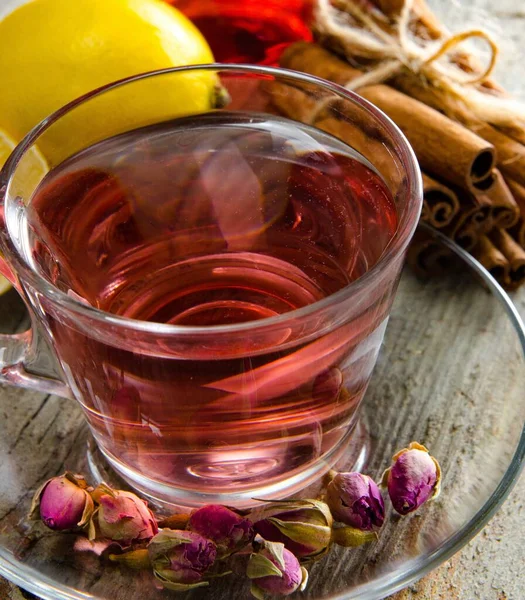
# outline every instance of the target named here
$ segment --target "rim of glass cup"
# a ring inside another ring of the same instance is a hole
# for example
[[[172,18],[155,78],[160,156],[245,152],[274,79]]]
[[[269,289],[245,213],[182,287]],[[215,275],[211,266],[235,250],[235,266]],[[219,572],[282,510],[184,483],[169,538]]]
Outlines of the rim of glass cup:
[[[374,587],[370,590],[370,583],[362,583],[350,591],[341,592],[327,596],[323,600],[344,600],[350,597],[354,600],[378,600],[396,592],[416,581],[451,557],[478,534],[493,516],[509,494],[523,469],[525,462],[525,427],[523,427],[517,446],[506,470],[496,487],[480,509],[454,534],[425,557],[419,556],[405,563],[402,568],[380,576],[374,582]],[[19,586],[48,600],[103,600],[102,596],[76,590],[62,584],[30,567],[21,571],[19,563],[10,552],[5,552],[0,546],[0,573]],[[525,326],[516,308],[508,295],[485,268],[474,258],[454,242],[428,225],[419,225],[463,260],[469,269],[478,275],[508,316],[518,337],[522,359],[525,359]]]
[[[353,296],[405,250],[417,226],[422,204],[422,183],[421,174],[416,157],[407,139],[394,122],[379,109],[356,93],[336,84],[314,76],[287,69],[249,65],[213,63],[157,70],[128,77],[100,87],[67,104],[50,115],[33,128],[14,149],[0,172],[0,203],[5,203],[10,181],[22,157],[48,128],[72,110],[96,97],[116,89],[142,80],[174,73],[203,70],[244,74],[268,75],[315,85],[357,105],[381,124],[394,143],[399,159],[405,170],[407,192],[412,201],[391,242],[377,263],[363,275],[334,294],[301,308],[257,321],[255,326],[251,321],[229,325],[199,326],[176,325],[137,320],[115,315],[85,304],[61,291],[30,267],[23,259],[7,235],[3,235],[5,244],[9,250],[9,260],[14,263],[16,272],[53,302],[64,308],[87,317],[113,325],[144,332],[183,335],[210,333],[227,333],[274,327],[290,320],[302,318],[344,301]]]

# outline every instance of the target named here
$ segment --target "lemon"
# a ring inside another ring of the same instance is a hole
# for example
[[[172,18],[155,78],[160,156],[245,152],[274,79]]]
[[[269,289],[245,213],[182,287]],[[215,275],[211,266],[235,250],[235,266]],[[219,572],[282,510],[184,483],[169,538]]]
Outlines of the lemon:
[[[14,195],[19,195],[24,198],[28,198],[31,193],[49,170],[48,165],[37,148],[34,146],[26,152],[17,167],[16,174],[11,183],[10,193]],[[14,142],[4,131],[0,130],[0,170],[11,153],[15,146]],[[0,296],[11,288],[11,284],[6,278],[0,275]],[[2,256],[0,252],[0,261]]]
[[[15,145],[4,132],[0,131],[0,168],[1,168],[10,154]],[[9,281],[4,277],[0,274],[0,295],[1,295],[10,289],[11,285]],[[2,256],[0,252],[0,260],[2,260]]]
[[[177,10],[160,0],[32,0],[7,15],[0,23],[0,69],[2,84],[0,99],[0,126],[17,142],[40,121],[67,103],[102,85],[139,73],[170,67],[214,62],[212,53],[203,37],[193,24]],[[212,106],[216,78],[211,72],[200,71],[144,81],[120,88],[77,109],[49,129],[39,141],[39,147],[51,166],[73,153],[109,135],[141,125],[179,116],[208,110]]]
[[[15,144],[13,140],[4,132],[0,130],[0,170],[4,164],[14,148]]]
[[[17,166],[16,171],[16,175],[11,182],[10,193],[13,195],[18,195],[27,200],[48,171],[49,167],[39,149],[33,145],[23,156]],[[14,148],[16,144],[5,131],[0,130],[0,169],[1,169]]]

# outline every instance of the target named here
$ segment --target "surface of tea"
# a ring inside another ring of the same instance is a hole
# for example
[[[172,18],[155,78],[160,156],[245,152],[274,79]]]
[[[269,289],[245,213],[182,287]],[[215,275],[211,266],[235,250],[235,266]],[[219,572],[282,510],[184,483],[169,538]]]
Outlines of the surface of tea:
[[[312,8],[312,0],[244,0],[240,1],[228,0],[170,0],[172,4],[188,16],[203,34],[210,46],[216,62],[260,64],[277,66],[280,55],[288,45],[294,42],[303,40],[312,41],[312,34],[308,24],[311,18]]]
[[[99,309],[132,319],[185,326],[230,325],[277,316],[326,298],[362,275],[379,260],[397,229],[396,207],[381,177],[356,152],[329,135],[285,119],[259,114],[218,111],[145,128],[101,142],[72,158],[49,173],[33,197],[27,211],[34,265],[61,290]],[[63,366],[104,451],[113,461],[163,484],[185,489],[209,491],[210,484],[219,493],[256,486],[305,468],[333,450],[346,434],[367,383],[381,340],[391,295],[386,289],[381,297],[359,308],[355,320],[336,326],[319,322],[319,333],[306,338],[290,324],[277,325],[259,336],[218,334],[207,341],[156,337],[125,347],[114,334],[103,339],[87,330],[51,319],[49,327]]]
[[[282,119],[251,114],[217,112],[139,130],[105,141],[68,160],[48,175],[29,205],[28,219],[45,243],[39,249],[40,266],[55,285],[67,292],[71,290],[97,308],[130,318],[183,325],[222,325],[274,316],[301,307],[330,295],[365,273],[380,258],[397,227],[395,204],[380,176],[353,151],[328,134]]]

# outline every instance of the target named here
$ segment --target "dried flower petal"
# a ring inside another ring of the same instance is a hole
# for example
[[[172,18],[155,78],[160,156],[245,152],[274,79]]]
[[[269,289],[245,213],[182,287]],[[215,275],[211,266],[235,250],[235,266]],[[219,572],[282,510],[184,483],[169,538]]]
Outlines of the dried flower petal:
[[[73,548],[77,552],[90,552],[98,556],[106,556],[112,553],[123,551],[121,545],[117,542],[107,539],[95,539],[91,540],[87,538],[79,536],[75,541]]]

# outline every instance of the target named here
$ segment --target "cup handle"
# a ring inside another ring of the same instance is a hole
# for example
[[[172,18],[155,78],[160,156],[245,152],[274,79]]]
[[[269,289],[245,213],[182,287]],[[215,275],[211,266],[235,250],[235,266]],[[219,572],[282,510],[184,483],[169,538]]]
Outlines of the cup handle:
[[[71,390],[60,378],[56,364],[56,360],[37,325],[30,309],[29,310],[31,317],[31,328],[22,333],[10,334],[0,334],[0,383],[5,383],[16,386],[35,389],[43,393],[54,394],[68,398],[73,398]],[[8,278],[18,292],[20,293],[19,283],[0,254],[0,273]]]
[[[32,355],[38,356],[42,354],[42,347],[45,343],[33,327],[27,331],[19,334],[0,334],[0,382],[20,387],[31,388],[47,394],[53,394],[68,398],[73,398],[70,388],[58,378],[48,373],[33,371],[32,366]],[[44,352],[48,353],[47,344]]]

